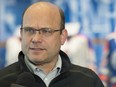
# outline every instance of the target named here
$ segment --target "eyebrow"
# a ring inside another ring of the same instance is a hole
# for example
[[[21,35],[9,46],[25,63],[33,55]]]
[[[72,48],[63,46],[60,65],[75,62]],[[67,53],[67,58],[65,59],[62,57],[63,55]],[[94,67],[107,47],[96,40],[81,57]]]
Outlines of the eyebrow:
[[[28,26],[24,26],[26,27],[20,27],[23,28],[28,28],[39,29],[45,29],[43,28],[53,29],[49,27],[48,27],[36,28]]]

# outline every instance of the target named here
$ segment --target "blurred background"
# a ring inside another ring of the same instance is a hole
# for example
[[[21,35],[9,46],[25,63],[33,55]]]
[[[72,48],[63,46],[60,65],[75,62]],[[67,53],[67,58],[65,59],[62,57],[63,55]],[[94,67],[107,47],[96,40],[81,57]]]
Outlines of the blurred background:
[[[66,20],[66,28],[68,31],[69,35],[65,44],[66,45],[63,45],[61,49],[65,51],[70,57],[71,62],[75,64],[90,68],[91,69],[96,72],[103,82],[106,87],[116,87],[116,0],[8,0],[0,0],[0,69],[1,69],[18,60],[17,55],[18,57],[18,53],[21,49],[20,45],[21,41],[20,34],[20,26],[22,18],[23,11],[30,5],[33,3],[41,1],[48,1],[53,3],[57,5],[61,8],[62,8],[65,14]]]

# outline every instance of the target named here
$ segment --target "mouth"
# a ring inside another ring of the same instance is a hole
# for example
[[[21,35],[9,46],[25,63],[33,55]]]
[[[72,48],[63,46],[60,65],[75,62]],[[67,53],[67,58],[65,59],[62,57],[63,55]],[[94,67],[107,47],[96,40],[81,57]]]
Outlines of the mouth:
[[[28,48],[32,51],[36,51],[39,52],[45,50],[44,48]]]

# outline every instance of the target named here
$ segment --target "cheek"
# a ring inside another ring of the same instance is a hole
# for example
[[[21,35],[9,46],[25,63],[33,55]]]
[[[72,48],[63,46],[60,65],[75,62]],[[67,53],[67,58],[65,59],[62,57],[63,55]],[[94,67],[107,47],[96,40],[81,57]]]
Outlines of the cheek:
[[[60,38],[57,37],[55,38],[54,36],[54,39],[51,40],[51,44],[49,44],[50,45],[50,47],[52,46],[52,48],[54,48],[54,49],[59,49],[61,45],[61,41]],[[56,39],[57,38],[57,39]]]
[[[22,36],[22,49],[28,47],[30,40],[29,38],[26,38],[26,36]]]
[[[30,42],[30,41],[32,37],[26,36],[24,33],[21,38],[23,43],[27,43]]]

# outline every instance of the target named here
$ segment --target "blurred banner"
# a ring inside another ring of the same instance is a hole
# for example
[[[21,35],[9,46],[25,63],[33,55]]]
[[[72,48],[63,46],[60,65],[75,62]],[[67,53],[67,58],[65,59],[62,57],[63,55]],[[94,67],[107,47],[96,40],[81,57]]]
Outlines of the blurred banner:
[[[19,34],[19,29],[21,25],[22,19],[22,15],[24,11],[30,4],[41,1],[46,1],[51,2],[57,5],[61,8],[62,8],[65,14],[66,20],[65,18],[66,24],[66,29],[68,30],[69,34],[69,35],[65,44],[62,48],[70,57],[71,62],[75,64],[91,68],[92,69],[98,74],[106,86],[107,87],[116,87],[116,61],[115,55],[116,57],[116,33],[113,32],[116,32],[116,0],[0,0],[0,69],[5,67],[10,64],[16,61],[17,61],[18,52],[21,50],[20,43],[21,45],[21,38]],[[112,39],[108,39],[109,36],[113,36],[113,42]],[[71,29],[73,28],[74,30],[70,32],[70,27]]]
[[[10,1],[6,0],[0,0],[0,68],[3,68],[5,65],[6,61],[5,57],[6,59],[6,43],[8,39],[12,36],[13,36],[13,34],[15,30],[17,27],[18,26],[21,24],[22,16],[22,14],[25,8],[33,2],[30,0],[8,0]]]
[[[14,35],[14,33],[18,26],[20,26],[22,18],[23,11],[31,4],[36,2],[43,1],[48,1],[53,3],[57,5],[62,8],[65,14],[66,18],[66,23],[71,23],[75,22],[79,24],[79,28],[77,34],[80,34],[88,37],[86,37],[91,43],[92,49],[95,53],[95,61],[96,59],[95,65],[96,65],[98,69],[95,70],[99,71],[99,67],[103,56],[103,52],[105,40],[105,37],[110,33],[115,31],[116,19],[116,0],[8,0],[0,0],[0,39],[0,68],[2,68],[5,66],[6,62],[6,50],[7,52],[6,46],[7,40]]]

